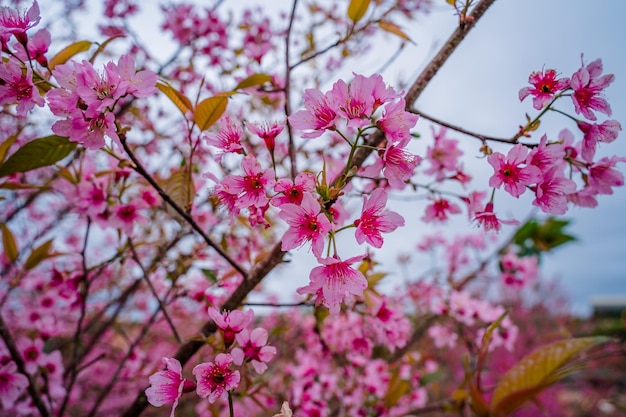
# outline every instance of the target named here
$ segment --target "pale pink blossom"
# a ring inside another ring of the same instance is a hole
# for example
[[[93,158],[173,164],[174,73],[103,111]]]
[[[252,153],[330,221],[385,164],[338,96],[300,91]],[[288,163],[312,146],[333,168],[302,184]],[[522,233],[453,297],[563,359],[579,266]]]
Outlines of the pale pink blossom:
[[[446,178],[447,173],[451,173],[456,171],[458,164],[458,159],[464,153],[458,148],[458,140],[446,138],[447,128],[443,127],[436,133],[433,127],[434,145],[427,148],[427,153],[426,160],[431,164],[424,172],[428,175],[434,175],[437,181],[441,181]]]
[[[443,222],[447,221],[450,214],[456,214],[461,213],[461,209],[456,203],[451,203],[448,199],[442,198],[436,198],[438,199],[433,199],[432,203],[426,207],[426,210],[422,220],[426,222]]]
[[[572,75],[570,86],[574,91],[572,98],[576,113],[581,114],[589,120],[596,120],[596,117],[592,110],[598,111],[603,113],[610,117],[612,113],[610,105],[602,95],[603,90],[611,84],[615,78],[613,74],[609,74],[601,76],[603,69],[601,59],[598,59],[585,66],[583,62],[583,66]]]
[[[588,182],[589,187],[597,194],[613,194],[612,187],[620,186],[624,186],[624,175],[614,168],[618,162],[626,162],[626,158],[613,156],[612,158],[604,157],[589,167]]]
[[[180,363],[177,359],[164,357],[162,360],[165,369],[157,372],[149,377],[150,387],[146,389],[145,393],[148,401],[151,405],[158,407],[167,404],[172,404],[172,409],[169,417],[174,417],[174,413],[176,408],[185,388],[191,389],[193,382],[185,380],[182,376],[182,368]]]
[[[553,214],[564,214],[567,210],[567,195],[576,192],[576,183],[568,178],[565,178],[559,167],[555,166],[543,173],[543,180],[537,184],[535,192],[536,196],[533,205],[540,207],[543,212]]]
[[[316,295],[316,303],[324,305],[329,308],[331,314],[335,315],[339,313],[341,304],[350,294],[358,296],[362,296],[364,291],[367,287],[367,281],[364,275],[358,270],[351,267],[351,264],[362,259],[365,256],[356,256],[343,261],[337,257],[319,258],[318,260],[322,265],[313,269],[310,274],[310,284],[297,290],[298,294],[312,294]]]
[[[215,322],[217,326],[222,332],[224,340],[225,346],[228,347],[235,341],[236,335],[244,330],[252,321],[254,317],[254,313],[251,309],[244,312],[240,310],[234,310],[222,313],[214,307],[210,307],[208,310],[209,317]]]
[[[226,399],[229,391],[234,389],[239,385],[240,379],[240,374],[238,370],[233,371],[230,367],[233,361],[232,357],[228,354],[221,353],[216,356],[215,362],[202,363],[195,366],[192,372],[197,379],[196,392],[202,398],[208,398],[209,403],[215,403],[219,398]]]
[[[436,348],[453,348],[456,346],[458,335],[446,327],[436,323],[428,329],[428,335],[433,341]]]
[[[282,250],[286,251],[292,249],[300,247],[307,241],[311,241],[313,254],[319,257],[322,253],[324,245],[324,237],[331,229],[331,224],[325,214],[320,212],[321,207],[318,201],[312,194],[308,192],[304,194],[301,205],[298,205],[290,203],[281,205],[280,210],[279,217],[286,221],[290,227],[283,236],[282,241]]]
[[[361,217],[354,222],[356,227],[355,236],[357,243],[361,244],[365,242],[377,248],[382,247],[383,242],[382,233],[388,233],[393,231],[397,228],[404,225],[404,218],[396,212],[385,209],[387,198],[387,194],[385,190],[381,188],[377,188],[371,193],[370,197],[364,196]]]
[[[592,162],[595,155],[597,143],[600,142],[609,143],[614,141],[617,137],[620,130],[621,132],[621,124],[614,120],[607,120],[599,124],[595,123],[590,124],[582,121],[578,122],[579,129],[585,134],[582,142],[581,155],[586,162]]]
[[[536,183],[541,180],[541,171],[536,166],[532,165],[521,166],[525,161],[528,154],[528,148],[520,143],[510,149],[506,157],[502,153],[496,152],[488,156],[488,161],[493,168],[495,172],[489,181],[489,186],[499,188],[504,184],[504,189],[513,196],[517,198],[526,191],[526,186]]]
[[[570,79],[566,78],[561,78],[557,79],[557,72],[553,69],[549,69],[531,73],[528,82],[534,87],[526,87],[520,90],[519,95],[520,102],[522,101],[529,95],[533,95],[533,107],[537,110],[541,110],[554,98],[555,94],[562,91],[569,86]]]
[[[236,153],[240,154],[243,153],[243,146],[241,142],[243,131],[240,125],[234,122],[227,116],[225,116],[220,123],[220,130],[216,133],[208,133],[202,136],[207,143],[217,148],[221,151],[227,153]]]
[[[411,135],[410,130],[414,127],[419,117],[415,114],[410,113],[405,110],[406,105],[404,99],[401,99],[396,102],[385,104],[382,118],[377,123],[378,125],[383,131],[389,140],[394,141],[401,141],[411,139]]]
[[[8,410],[12,409],[19,397],[24,393],[29,384],[28,379],[26,376],[18,372],[17,365],[12,361],[8,361],[4,365],[0,365],[0,402],[4,410]]]
[[[497,217],[493,210],[494,207],[493,202],[489,201],[486,205],[484,210],[475,212],[473,219],[475,221],[487,231],[493,230],[499,232],[502,224],[514,225],[518,225],[521,223],[518,221],[513,219],[509,220],[502,220]]]
[[[35,0],[30,8],[26,11],[22,13],[9,7],[5,6],[0,7],[0,37],[13,34],[22,45],[27,45],[28,39],[26,33],[26,31],[35,26],[40,22],[40,10],[37,1]]]
[[[538,260],[536,256],[530,256],[518,257],[514,252],[508,252],[501,258],[500,265],[502,272],[501,279],[505,286],[516,288],[521,288],[527,285],[531,281],[536,278],[538,270]]]
[[[337,118],[337,113],[330,107],[328,96],[315,89],[306,89],[303,95],[305,109],[297,112],[288,117],[289,122],[294,129],[301,130],[306,130],[310,132],[302,134],[302,138],[315,138],[320,136],[327,130],[331,130],[335,128],[335,122]]]
[[[256,328],[250,332],[245,329],[236,335],[236,340],[240,347],[235,348],[230,352],[236,365],[240,366],[245,362],[250,362],[257,373],[262,374],[267,370],[267,363],[276,355],[276,347],[267,345],[268,335],[267,331],[262,328]]]
[[[0,93],[0,105],[11,104],[17,104],[16,110],[17,116],[24,116],[36,106],[44,106],[44,100],[41,96],[38,89],[34,85],[32,78],[32,71],[29,65],[26,65],[24,74],[21,67],[15,59],[9,59],[5,62],[0,62]]]

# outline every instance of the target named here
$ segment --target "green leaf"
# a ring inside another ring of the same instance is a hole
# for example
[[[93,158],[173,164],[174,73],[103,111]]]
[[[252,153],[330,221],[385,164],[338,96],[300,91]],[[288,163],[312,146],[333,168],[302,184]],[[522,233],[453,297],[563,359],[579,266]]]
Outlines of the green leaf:
[[[52,239],[50,239],[32,251],[26,261],[24,265],[27,270],[31,270],[39,264],[44,260],[51,257],[50,250],[52,246]]]
[[[4,164],[0,168],[0,177],[8,176],[12,174],[26,172],[38,168],[52,165],[66,157],[76,148],[77,144],[73,142],[70,142],[68,138],[54,135],[39,138],[27,143],[10,156]]]
[[[156,87],[170,99],[186,118],[187,112],[193,112],[193,106],[191,102],[185,95],[164,82],[157,82]]]
[[[216,275],[214,271],[207,269],[201,269],[201,270],[206,277],[213,283],[217,283],[218,280]]]
[[[13,233],[11,231],[4,223],[0,223],[0,229],[2,232],[2,239],[4,251],[9,261],[13,262],[17,259],[19,254],[18,250]]]
[[[203,131],[207,129],[219,120],[219,119],[226,110],[229,97],[222,95],[212,97],[208,98],[199,103],[196,108],[194,114],[194,119],[199,128]]]
[[[531,400],[544,389],[574,370],[580,366],[571,366],[570,359],[585,349],[595,345],[608,342],[610,339],[606,337],[588,337],[563,340],[541,347],[523,358],[510,369],[498,383],[493,393],[490,406],[490,417],[504,417],[509,415],[525,403]]]
[[[3,142],[0,145],[0,162],[1,164],[4,160],[8,151],[13,144],[17,139],[19,135],[20,134],[14,134],[9,137]]]
[[[370,4],[370,0],[351,0],[348,9],[348,17],[355,23],[362,19],[366,12]]]
[[[258,73],[250,76],[238,83],[234,90],[244,89],[273,82],[273,78],[270,75],[262,73]]]
[[[52,70],[57,66],[65,63],[74,56],[81,52],[87,51],[91,46],[93,42],[87,41],[78,41],[71,44],[62,50],[53,57],[48,63],[49,69]]]

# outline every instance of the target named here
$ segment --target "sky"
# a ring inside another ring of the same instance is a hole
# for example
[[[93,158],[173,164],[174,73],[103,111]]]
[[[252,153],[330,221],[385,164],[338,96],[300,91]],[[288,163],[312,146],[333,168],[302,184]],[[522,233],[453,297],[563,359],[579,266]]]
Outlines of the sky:
[[[534,114],[530,98],[520,104],[517,91],[526,86],[530,72],[552,67],[565,76],[569,76],[580,67],[582,53],[587,63],[602,57],[605,73],[614,73],[617,78],[605,94],[613,109],[613,118],[626,127],[626,51],[623,43],[626,33],[623,18],[626,14],[626,3],[622,0],[585,1],[581,0],[497,0],[434,79],[416,103],[417,108],[431,115],[468,129],[493,136],[510,137],[524,120],[524,113]],[[607,294],[626,294],[626,189],[622,186],[611,196],[600,196],[597,209],[571,208],[565,217],[573,222],[568,231],[578,237],[578,241],[549,255],[544,261],[542,272],[547,279],[558,279],[572,301],[572,309],[579,314],[589,314],[589,296]],[[457,22],[445,0],[433,0],[433,12],[413,22],[399,22],[404,30],[415,42],[405,48],[395,63],[385,70],[383,76],[389,83],[398,78],[408,82],[414,79],[454,29]],[[396,257],[407,250],[406,241],[429,231],[419,220],[423,212],[410,202],[396,202],[393,209],[402,213],[408,222],[401,233],[390,238],[381,253],[383,263],[396,275],[400,275]],[[467,167],[486,184],[492,170],[485,162],[476,158],[478,145],[475,140],[458,134],[449,134],[462,143]],[[161,19],[146,18],[142,23],[140,35],[149,49],[163,51],[166,58],[169,54],[167,38],[160,29]],[[524,205],[501,191],[498,195],[499,211],[504,218],[527,218],[531,199],[523,199]],[[369,74],[389,57],[375,55],[347,63],[344,74],[347,78],[353,72]],[[554,139],[561,129],[567,127],[580,137],[573,123],[561,117],[552,117],[541,125],[539,133]],[[614,142],[601,147],[598,154],[626,156],[626,132]],[[271,278],[269,286],[283,293],[306,284],[307,273],[303,271],[303,278],[287,284],[279,277]],[[302,250],[293,255],[301,271],[316,265],[311,255]],[[382,53],[394,53],[388,44],[398,45],[398,40],[391,35],[379,41]],[[246,0],[227,0],[220,7],[226,10],[254,2]],[[84,19],[90,24],[76,29],[83,33],[95,33],[92,19]],[[427,133],[430,129],[425,121],[419,121],[416,129],[421,133]],[[40,0],[43,16],[54,1]],[[290,2],[275,2],[263,6],[286,8]],[[142,2],[142,7],[154,8],[157,2]],[[471,231],[466,222],[458,227]],[[573,111],[568,102],[561,108]],[[618,170],[626,172],[626,164],[622,164]]]

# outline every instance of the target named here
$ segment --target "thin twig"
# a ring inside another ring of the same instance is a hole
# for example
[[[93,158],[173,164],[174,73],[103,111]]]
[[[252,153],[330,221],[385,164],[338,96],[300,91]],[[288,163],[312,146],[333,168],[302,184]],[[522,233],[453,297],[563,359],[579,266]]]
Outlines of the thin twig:
[[[290,63],[290,42],[291,34],[295,17],[298,0],[293,0],[293,3],[289,23],[286,34],[285,43],[285,71],[284,100],[284,110],[287,123],[286,124],[289,141],[289,148],[290,170],[292,180],[294,181],[297,173],[296,158],[296,154],[292,128],[287,118],[292,114],[290,95],[290,74],[291,70]]]

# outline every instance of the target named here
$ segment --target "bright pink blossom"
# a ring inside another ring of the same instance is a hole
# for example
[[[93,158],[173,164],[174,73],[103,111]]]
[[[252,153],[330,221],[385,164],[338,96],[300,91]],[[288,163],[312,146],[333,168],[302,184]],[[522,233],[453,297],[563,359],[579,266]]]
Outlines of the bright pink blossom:
[[[7,35],[13,34],[22,45],[27,45],[28,39],[26,33],[26,31],[35,26],[40,22],[40,11],[37,1],[35,0],[29,9],[21,14],[17,11],[9,7],[5,6],[0,7],[0,37]]]
[[[502,258],[500,264],[502,271],[501,279],[506,286],[516,288],[521,288],[525,286],[537,276],[538,264],[538,260],[536,256],[531,256],[519,257],[515,254],[511,252],[507,252]]]
[[[234,310],[222,313],[214,307],[210,307],[208,310],[209,317],[213,320],[222,332],[224,340],[225,346],[229,347],[235,340],[236,335],[245,329],[252,321],[254,317],[254,314],[252,310],[248,310],[244,312],[240,310]]]
[[[182,377],[182,368],[180,363],[177,359],[164,357],[162,360],[165,369],[157,372],[149,377],[150,387],[146,389],[145,393],[148,401],[151,405],[158,407],[163,405],[173,403],[170,417],[174,417],[174,413],[176,408],[185,388],[191,388],[192,382],[187,380]]]
[[[543,109],[553,98],[555,94],[563,90],[569,86],[569,78],[561,78],[557,79],[557,72],[553,69],[549,69],[531,73],[528,82],[534,87],[526,87],[520,90],[519,95],[520,102],[522,101],[529,95],[533,95],[533,107],[538,110]]]
[[[26,376],[18,372],[17,365],[12,361],[8,361],[4,365],[0,365],[0,402],[4,410],[11,410],[17,400],[26,390],[29,384],[28,379]]]
[[[285,126],[286,121],[280,121],[278,122],[265,122],[257,124],[251,123],[246,123],[246,127],[254,134],[260,137],[264,142],[268,150],[273,154],[275,147],[275,140],[277,136],[281,133]]]
[[[232,350],[231,354],[236,365],[241,366],[246,361],[250,362],[257,373],[262,374],[267,368],[267,363],[276,355],[276,348],[272,346],[267,346],[268,334],[264,328],[256,328],[250,332],[245,329],[236,336],[237,343],[242,347],[237,347]]]
[[[298,294],[312,294],[316,295],[316,304],[322,303],[329,308],[331,314],[335,315],[339,313],[341,303],[351,294],[358,296],[362,296],[364,291],[367,287],[367,281],[364,275],[358,270],[351,267],[351,264],[362,259],[364,256],[356,256],[343,261],[337,257],[322,258],[317,260],[323,265],[313,269],[310,274],[310,284],[297,290]]]
[[[498,218],[495,214],[493,210],[494,206],[492,202],[488,202],[486,205],[484,210],[475,212],[473,219],[481,226],[487,231],[493,230],[499,232],[502,224],[514,225],[518,225],[521,223],[518,221],[513,219],[509,220],[502,220]]]
[[[461,213],[460,207],[456,204],[452,203],[448,200],[444,198],[439,198],[437,199],[433,199],[432,203],[426,207],[425,215],[422,218],[423,221],[428,222],[434,221],[437,222],[444,222],[448,220],[448,215]]]
[[[411,137],[410,130],[414,127],[417,122],[418,118],[417,114],[410,113],[405,110],[405,99],[401,99],[396,102],[389,103],[385,106],[382,118],[377,123],[390,141],[398,141],[409,140]]]
[[[331,229],[331,224],[325,214],[320,213],[321,207],[317,199],[311,193],[305,193],[303,197],[301,205],[292,204],[290,203],[281,205],[279,216],[288,223],[290,227],[284,235],[282,239],[282,251],[290,250],[301,246],[308,241],[312,241],[312,250],[314,255],[319,257],[322,253],[324,245],[324,237]]]
[[[16,111],[18,116],[25,116],[35,105],[44,106],[44,100],[39,93],[39,91],[34,85],[32,78],[32,71],[29,65],[25,65],[27,66],[24,74],[21,67],[14,59],[10,59],[5,62],[0,62],[0,105],[11,104],[17,103]]]
[[[240,154],[243,153],[243,146],[241,142],[243,131],[240,125],[234,122],[227,116],[225,116],[220,123],[220,130],[216,133],[208,133],[202,137],[208,144],[217,148],[221,151],[227,153],[236,153]]]
[[[274,188],[275,191],[282,194],[273,197],[272,204],[278,207],[282,206],[284,204],[289,203],[301,205],[304,193],[314,191],[316,182],[314,173],[308,172],[302,172],[297,175],[294,182],[287,178],[278,179]]]
[[[520,165],[524,163],[528,154],[528,148],[521,144],[516,144],[508,153],[506,157],[498,151],[488,156],[488,161],[493,167],[495,172],[489,181],[489,186],[499,188],[504,184],[504,189],[512,195],[517,198],[526,191],[526,186],[536,183],[541,180],[541,171],[536,166],[528,165],[521,167]]]
[[[369,119],[374,110],[374,99],[373,92],[377,81],[382,83],[382,79],[372,78],[367,78],[361,75],[355,75],[355,77],[349,85],[344,80],[339,80],[333,84],[331,91],[327,94],[329,103],[338,115],[348,120],[348,125],[354,127],[362,127],[371,123]]]
[[[603,69],[601,59],[598,59],[585,66],[583,62],[583,66],[572,75],[570,86],[574,91],[572,98],[576,113],[581,114],[589,120],[596,120],[596,117],[592,110],[598,111],[603,113],[610,117],[612,112],[609,104],[604,97],[601,96],[603,90],[611,84],[614,80],[614,74],[609,74],[601,76]]]
[[[553,214],[564,214],[567,210],[567,195],[576,192],[576,184],[571,180],[565,177],[558,166],[555,166],[543,173],[543,180],[537,184],[535,192],[536,196],[533,205],[540,207],[543,212]]]
[[[613,194],[612,187],[624,185],[624,175],[614,168],[618,162],[626,162],[626,158],[622,157],[604,157],[589,167],[588,182],[589,187],[597,194]]]
[[[565,156],[565,149],[563,145],[559,143],[547,143],[547,136],[543,135],[540,140],[539,144],[529,152],[527,159],[526,159],[529,165],[533,165],[540,169],[540,171],[544,172],[551,167],[555,165],[560,164]]]
[[[192,372],[197,379],[196,392],[202,398],[208,398],[209,403],[215,403],[218,398],[226,399],[227,392],[237,387],[240,381],[240,375],[239,371],[233,371],[230,367],[233,361],[232,357],[228,354],[221,353],[216,356],[215,362],[202,363],[195,366]]]
[[[373,177],[378,175],[382,169],[383,176],[387,179],[391,188],[399,190],[404,189],[407,180],[411,178],[417,165],[421,162],[422,158],[409,152],[406,148],[409,140],[404,140],[399,142],[389,143],[385,149],[378,151],[378,157],[374,164],[364,169],[363,175]]]
[[[260,207],[266,206],[269,202],[267,195],[267,191],[275,185],[274,170],[270,168],[263,171],[259,162],[252,155],[247,155],[242,162],[243,176],[235,175],[229,175],[222,180],[222,184],[227,192],[238,196],[235,203],[236,207],[242,208],[251,206]]]
[[[434,145],[427,148],[427,154],[426,158],[430,165],[425,171],[425,174],[430,175],[434,174],[437,181],[441,181],[445,179],[447,173],[451,173],[457,171],[458,159],[463,153],[458,146],[458,141],[454,139],[450,139],[445,137],[447,130],[444,126],[436,134],[433,127]]]
[[[377,188],[371,193],[370,197],[364,196],[362,211],[360,218],[354,221],[356,227],[355,236],[357,243],[361,244],[365,242],[377,248],[382,247],[383,242],[382,233],[388,233],[393,231],[397,228],[404,225],[404,218],[396,212],[385,209],[387,198],[387,194],[385,190],[381,188]]]
[[[599,124],[595,123],[591,124],[581,121],[578,122],[578,127],[584,134],[581,151],[581,155],[584,160],[591,163],[595,155],[597,143],[602,142],[609,143],[614,141],[617,137],[620,130],[621,132],[621,124],[614,120],[607,120]]]
[[[335,122],[337,118],[337,113],[330,107],[328,96],[315,89],[306,89],[303,95],[305,109],[297,112],[293,114],[288,118],[289,122],[294,129],[301,130],[309,130],[310,132],[302,134],[302,138],[315,138],[321,136],[326,130],[335,129]]]
[[[36,61],[43,66],[47,66],[48,62],[45,55],[51,43],[51,37],[49,31],[46,29],[42,29],[37,31],[29,41],[26,50],[20,43],[16,51],[16,55],[25,62],[31,59]],[[26,52],[27,49],[28,55]]]

